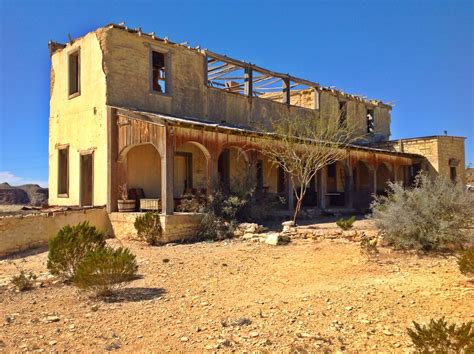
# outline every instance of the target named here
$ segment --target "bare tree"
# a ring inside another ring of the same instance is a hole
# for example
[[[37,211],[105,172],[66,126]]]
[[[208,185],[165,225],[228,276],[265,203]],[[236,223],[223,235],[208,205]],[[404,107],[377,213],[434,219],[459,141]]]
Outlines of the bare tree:
[[[298,116],[291,116],[271,121],[269,129],[259,144],[261,151],[273,165],[280,166],[287,174],[291,180],[292,187],[297,201],[293,219],[294,223],[300,211],[304,197],[311,179],[324,167],[346,157],[347,153],[346,148],[352,141],[356,140],[355,131],[348,123],[346,119],[309,119]]]

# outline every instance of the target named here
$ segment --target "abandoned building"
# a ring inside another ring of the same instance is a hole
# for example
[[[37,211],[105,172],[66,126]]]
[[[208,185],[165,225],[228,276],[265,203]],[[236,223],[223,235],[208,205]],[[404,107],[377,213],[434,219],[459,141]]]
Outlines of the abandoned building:
[[[309,187],[305,206],[329,210],[333,208],[366,209],[374,194],[383,193],[389,181],[411,182],[420,169],[455,179],[464,179],[464,137],[443,136],[390,140],[391,104],[345,93],[337,89],[322,87],[318,83],[279,73],[203,49],[194,48],[120,25],[110,24],[64,44],[50,42],[51,70],[49,133],[49,201],[50,205],[105,206],[110,214],[117,211],[121,187],[126,183],[130,198],[137,199],[136,208],[159,208],[162,214],[172,217],[184,193],[210,193],[217,180],[229,185],[252,164],[258,188],[263,192],[284,195],[291,210],[294,200],[288,180],[281,169],[271,165],[258,149],[258,126],[273,117],[300,116],[310,119],[342,119],[356,126],[364,140],[347,148],[346,158],[331,165],[320,171]]]

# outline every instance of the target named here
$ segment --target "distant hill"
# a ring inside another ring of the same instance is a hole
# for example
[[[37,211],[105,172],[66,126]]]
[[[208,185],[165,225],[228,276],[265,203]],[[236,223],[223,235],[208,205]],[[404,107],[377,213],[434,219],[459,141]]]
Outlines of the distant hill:
[[[40,206],[47,203],[48,197],[48,188],[43,188],[38,185],[34,184],[29,184],[18,186],[12,186],[7,183],[0,183],[0,204],[6,205],[21,204],[27,204],[36,206]]]

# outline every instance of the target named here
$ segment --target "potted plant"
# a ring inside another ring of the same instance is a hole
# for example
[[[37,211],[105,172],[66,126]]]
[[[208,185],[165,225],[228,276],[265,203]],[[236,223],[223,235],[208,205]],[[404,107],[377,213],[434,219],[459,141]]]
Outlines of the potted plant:
[[[128,199],[128,191],[127,184],[125,183],[121,185],[120,184],[119,188],[121,196],[121,199],[118,200],[118,211],[121,212],[131,212],[135,211],[136,202],[132,199]]]

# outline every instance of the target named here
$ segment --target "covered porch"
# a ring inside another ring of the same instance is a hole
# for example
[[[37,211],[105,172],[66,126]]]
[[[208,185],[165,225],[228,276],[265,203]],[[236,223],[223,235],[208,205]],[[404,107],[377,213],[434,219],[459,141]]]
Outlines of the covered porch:
[[[258,135],[253,131],[226,125],[123,109],[113,109],[113,125],[111,151],[111,172],[109,176],[109,212],[117,211],[118,186],[126,184],[129,190],[129,197],[137,200],[136,211],[149,209],[158,210],[165,215],[171,215],[178,211],[182,201],[188,198],[205,198],[219,184],[231,191],[249,174],[255,180],[257,202],[259,196],[269,195],[282,196],[287,200],[286,210],[292,210],[296,204],[289,177],[278,166],[274,166],[258,149]],[[389,181],[399,181],[407,185],[412,177],[411,167],[418,156],[364,147],[355,146],[348,149],[346,158],[327,166],[319,171],[308,187],[308,191],[302,206],[306,208],[318,208],[325,211],[344,210],[354,212],[367,210],[374,195],[384,194]]]

